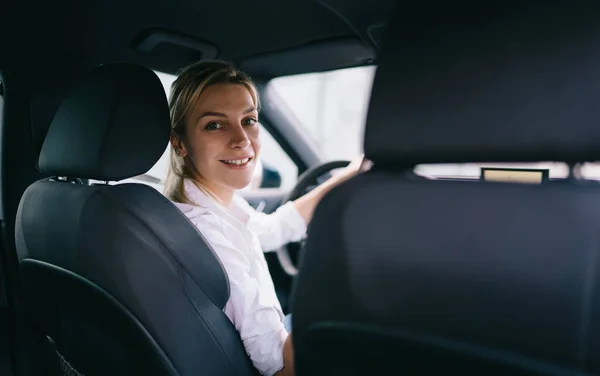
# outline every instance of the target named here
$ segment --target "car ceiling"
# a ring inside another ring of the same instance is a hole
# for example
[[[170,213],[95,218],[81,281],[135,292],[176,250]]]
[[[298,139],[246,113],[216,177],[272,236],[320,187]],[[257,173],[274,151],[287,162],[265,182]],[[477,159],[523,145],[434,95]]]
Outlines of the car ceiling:
[[[190,43],[206,43],[216,49],[218,58],[235,61],[243,66],[247,60],[251,75],[254,68],[262,75],[273,76],[372,63],[376,55],[377,43],[372,30],[385,22],[394,5],[394,0],[231,0],[227,1],[207,0],[70,0],[40,1],[6,0],[0,6],[4,21],[0,26],[0,67],[4,70],[21,70],[32,68],[37,72],[43,71],[54,72],[115,61],[126,61],[139,63],[161,71],[173,72],[190,62],[203,56],[192,49],[180,47]],[[181,38],[175,45],[165,44],[153,51],[141,51],[135,47],[147,35],[157,31]]]

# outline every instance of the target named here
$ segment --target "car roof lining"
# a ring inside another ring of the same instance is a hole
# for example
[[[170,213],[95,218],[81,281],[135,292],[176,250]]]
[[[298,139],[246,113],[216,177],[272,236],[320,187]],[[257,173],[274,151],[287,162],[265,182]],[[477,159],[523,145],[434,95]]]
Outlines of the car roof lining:
[[[312,72],[326,71],[343,68],[373,64],[376,58],[376,54],[374,50],[368,47],[358,37],[343,37],[309,43],[303,46],[287,50],[283,50],[247,57],[236,62],[239,67],[256,78],[268,78]],[[300,58],[303,62],[302,67],[296,64]]]
[[[84,2],[57,0],[52,2],[8,0],[2,6],[3,16],[12,22],[0,24],[0,68],[25,71],[46,72],[93,66],[110,62],[130,62],[168,73],[173,73],[198,58],[216,58],[235,61],[249,69],[248,73],[275,76],[326,70],[357,65],[357,60],[367,60],[368,50],[375,56],[376,48],[369,35],[369,28],[386,22],[392,0],[342,2],[338,0],[264,0],[260,1],[234,0],[223,2],[200,0],[187,0],[175,3],[156,0],[150,2],[142,0],[92,0]],[[139,48],[140,39],[150,31],[159,31],[179,36],[178,43],[167,43],[153,53]],[[315,46],[329,43],[339,54],[326,54],[320,59],[314,59]],[[210,48],[216,50],[216,54],[205,54]],[[198,49],[194,44],[211,47]],[[30,12],[31,7],[36,7],[38,12]],[[357,43],[347,43],[352,38]]]

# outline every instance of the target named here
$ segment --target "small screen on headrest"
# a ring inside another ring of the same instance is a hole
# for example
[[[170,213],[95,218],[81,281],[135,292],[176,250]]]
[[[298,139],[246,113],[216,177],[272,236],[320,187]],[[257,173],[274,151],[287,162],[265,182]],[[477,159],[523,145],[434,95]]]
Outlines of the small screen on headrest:
[[[549,170],[545,169],[521,169],[499,168],[483,168],[482,166],[480,180],[488,182],[507,182],[533,184],[541,184],[547,182],[549,178]]]

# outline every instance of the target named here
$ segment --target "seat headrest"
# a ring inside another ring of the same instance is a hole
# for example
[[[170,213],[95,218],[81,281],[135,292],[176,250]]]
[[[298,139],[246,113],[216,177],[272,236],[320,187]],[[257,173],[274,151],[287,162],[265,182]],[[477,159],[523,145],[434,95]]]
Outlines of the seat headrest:
[[[412,165],[420,163],[561,161],[576,162],[600,160],[600,26],[597,19],[599,4],[595,2],[552,2],[541,5],[530,2],[459,2],[440,2],[434,6],[429,2],[398,2],[396,15],[388,28],[373,86],[365,133],[364,149],[368,158],[377,163]]]
[[[100,66],[92,70],[74,85],[63,100],[50,126],[39,157],[38,166],[41,172],[54,175],[110,181],[132,177],[147,172],[161,156],[167,146],[170,132],[170,121],[168,105],[162,84],[154,72],[146,68],[134,65],[120,63]]]

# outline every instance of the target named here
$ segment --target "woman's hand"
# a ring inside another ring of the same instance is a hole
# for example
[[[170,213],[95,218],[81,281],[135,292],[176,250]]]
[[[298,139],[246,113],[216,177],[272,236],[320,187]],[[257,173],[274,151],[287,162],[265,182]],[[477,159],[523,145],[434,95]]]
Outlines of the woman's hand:
[[[350,164],[325,182],[306,194],[295,200],[293,203],[299,213],[303,218],[308,226],[309,224],[316,206],[326,193],[334,187],[365,171],[369,170],[372,166],[372,162],[365,158],[364,155],[361,155],[353,160],[352,160]]]
[[[352,160],[349,165],[337,173],[324,184],[331,183],[331,188],[346,181],[360,173],[367,171],[372,167],[373,163],[369,160],[364,157],[364,155],[360,155]]]

